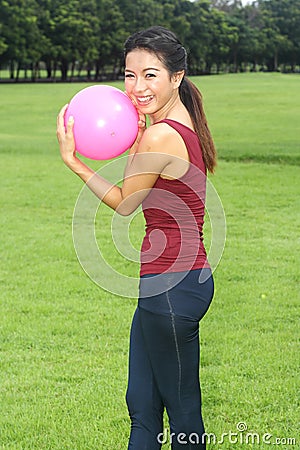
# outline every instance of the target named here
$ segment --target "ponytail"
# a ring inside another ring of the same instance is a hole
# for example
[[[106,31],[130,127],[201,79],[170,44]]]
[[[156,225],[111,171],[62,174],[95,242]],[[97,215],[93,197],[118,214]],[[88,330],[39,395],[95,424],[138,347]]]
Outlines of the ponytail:
[[[188,78],[184,77],[179,89],[179,92],[181,100],[187,109],[190,115],[201,145],[203,154],[203,158],[205,165],[209,172],[213,173],[216,165],[216,160],[217,156],[215,147],[207,122],[206,116],[204,111],[201,92],[198,89]]]

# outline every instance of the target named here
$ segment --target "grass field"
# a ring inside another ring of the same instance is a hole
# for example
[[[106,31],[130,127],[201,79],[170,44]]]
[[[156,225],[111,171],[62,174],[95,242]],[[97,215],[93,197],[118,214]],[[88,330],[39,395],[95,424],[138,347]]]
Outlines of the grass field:
[[[84,84],[0,85],[1,220],[0,321],[0,450],[126,450],[130,425],[124,397],[126,388],[129,328],[136,300],[115,296],[101,289],[88,278],[78,263],[72,241],[72,213],[82,184],[61,162],[56,141],[55,126],[57,112]],[[215,138],[220,159],[217,172],[211,179],[222,200],[227,219],[227,241],[222,259],[215,273],[216,294],[213,303],[201,326],[201,372],[204,416],[207,430],[220,441],[223,433],[238,433],[207,447],[214,450],[251,448],[268,449],[275,443],[282,449],[299,448],[299,249],[300,77],[293,75],[271,74],[242,74],[194,78],[203,93],[208,119]],[[102,230],[109,229],[110,216],[104,214],[96,224]],[[132,239],[138,241],[142,235],[142,227],[134,226]],[[242,429],[245,423],[248,432],[257,434],[253,445]],[[122,256],[116,255],[115,266],[123,266]],[[98,168],[101,163],[93,162],[93,167]]]

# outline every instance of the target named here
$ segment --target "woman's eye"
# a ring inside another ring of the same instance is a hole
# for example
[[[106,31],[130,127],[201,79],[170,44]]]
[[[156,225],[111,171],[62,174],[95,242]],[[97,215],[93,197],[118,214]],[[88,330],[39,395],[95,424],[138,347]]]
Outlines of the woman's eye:
[[[149,73],[150,74],[146,74],[147,79],[148,78],[152,78],[155,77],[155,74]]]
[[[133,74],[125,74],[125,78],[133,78],[134,77]]]

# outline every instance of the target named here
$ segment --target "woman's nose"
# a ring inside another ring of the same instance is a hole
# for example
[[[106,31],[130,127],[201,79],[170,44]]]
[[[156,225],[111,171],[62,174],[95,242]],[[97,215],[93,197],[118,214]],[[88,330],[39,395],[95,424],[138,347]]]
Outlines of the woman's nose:
[[[134,92],[139,93],[143,92],[145,88],[145,83],[143,79],[139,77],[139,78],[136,79],[136,82],[134,88]]]

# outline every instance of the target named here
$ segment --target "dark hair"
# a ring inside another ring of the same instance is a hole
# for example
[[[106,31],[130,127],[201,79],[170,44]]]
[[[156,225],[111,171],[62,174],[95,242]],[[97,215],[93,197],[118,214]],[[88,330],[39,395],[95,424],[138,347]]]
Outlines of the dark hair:
[[[138,48],[146,50],[153,53],[159,58],[166,68],[171,76],[175,73],[183,70],[187,72],[187,52],[175,34],[166,28],[159,26],[154,26],[144,30],[135,33],[126,40],[124,48],[125,59],[128,53]],[[212,137],[208,127],[207,121],[203,106],[202,95],[196,86],[185,76],[184,77],[179,88],[180,98],[190,114],[195,130],[199,138],[201,144],[205,166],[212,173],[216,165],[216,151]]]

